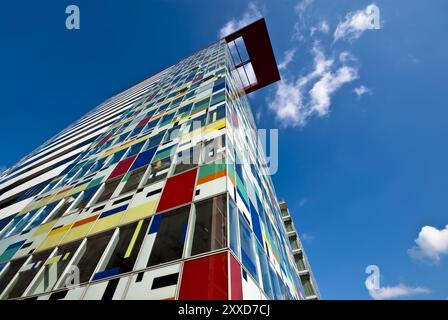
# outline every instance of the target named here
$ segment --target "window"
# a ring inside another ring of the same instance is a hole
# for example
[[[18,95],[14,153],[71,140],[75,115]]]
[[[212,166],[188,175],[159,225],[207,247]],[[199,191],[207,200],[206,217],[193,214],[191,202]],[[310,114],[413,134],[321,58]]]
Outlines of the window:
[[[176,260],[180,259],[182,257],[186,232],[187,228],[190,206],[185,206],[165,213],[154,216],[149,232],[149,236],[155,236],[154,244],[152,248],[148,263],[148,267]]]
[[[134,171],[130,174],[123,188],[120,193],[120,195],[136,190],[138,188],[139,184],[143,177],[145,173],[148,166],[145,166]]]
[[[89,281],[97,265],[113,234],[113,230],[98,234],[88,238],[84,240],[82,244],[80,249],[76,254],[75,258],[72,265],[77,267],[79,271],[79,284],[81,284]],[[68,285],[72,284],[69,278],[71,276],[71,272],[67,272],[59,281],[58,289],[64,288]]]
[[[229,217],[230,239],[230,247],[231,249],[239,259],[241,258],[240,254],[239,233],[238,222],[238,218],[239,216],[237,207],[233,200],[229,198]]]
[[[191,148],[182,151],[177,154],[176,163],[176,165],[174,171],[174,175],[178,174],[185,171],[192,169],[198,166],[202,145],[203,144],[199,144]]]
[[[79,194],[78,192],[77,194],[69,196],[62,201],[64,201],[62,205],[56,211],[51,218],[51,220],[55,220],[59,218],[64,215],[67,211],[72,205],[75,201]]]
[[[78,248],[82,241],[76,241],[61,246],[57,248],[55,253],[49,258],[44,267],[44,269],[34,283],[32,287],[28,293],[30,295],[38,294],[47,292],[52,290],[55,285],[57,281],[62,275]]]
[[[225,105],[221,105],[223,106],[220,106],[214,110],[209,112],[209,115],[208,124],[215,122],[225,117],[226,112]]]
[[[227,202],[226,199],[226,195],[222,195],[195,204],[195,213],[192,248],[191,249],[191,255],[195,255],[223,248],[227,246],[226,213]]]
[[[26,261],[28,257],[24,257],[13,261],[11,261],[10,265],[6,267],[8,269],[4,270],[0,269],[0,294],[2,293]]]
[[[286,221],[288,222],[285,222],[286,231],[289,232],[290,232],[294,231],[292,225],[291,221]]]
[[[124,155],[127,151],[127,149],[126,149],[119,151],[113,154],[110,163],[109,161],[109,165],[115,164],[115,163],[119,162]]]
[[[225,139],[223,135],[220,136],[215,138],[204,142],[204,150],[202,154],[202,163],[205,164],[223,159],[225,155]]]
[[[118,186],[121,180],[121,178],[117,178],[117,179],[112,180],[105,183],[104,188],[96,202],[96,203],[100,203],[110,199]]]
[[[96,186],[85,190],[82,194],[81,198],[74,207],[73,209],[75,210],[77,209],[81,209],[81,210],[85,208],[93,197],[99,188],[101,186]]]
[[[257,254],[260,264],[260,272],[262,280],[262,287],[267,296],[273,299],[273,294],[270,277],[269,272],[269,268],[267,260],[267,258],[261,245],[257,242],[256,243],[257,250]]]
[[[111,240],[111,247],[105,254],[105,258],[98,271],[93,278],[93,280],[97,280],[116,275],[132,271],[134,265],[141,245],[145,236],[150,220],[142,220],[141,221],[123,226],[117,229]]]
[[[11,299],[21,297],[44,263],[51,254],[52,250],[48,250],[46,251],[40,252],[33,255],[31,259],[18,271],[17,275],[14,279],[13,286],[9,287],[8,292],[4,292],[1,299]]]
[[[149,185],[159,181],[164,180],[167,176],[172,163],[171,158],[172,157],[168,157],[166,158],[154,161],[150,166],[150,173],[147,180],[145,185]]]
[[[253,234],[248,224],[242,214],[240,214],[239,223],[240,231],[241,251],[242,263],[255,279],[258,279],[258,274],[257,270],[256,257],[254,250],[254,243]]]

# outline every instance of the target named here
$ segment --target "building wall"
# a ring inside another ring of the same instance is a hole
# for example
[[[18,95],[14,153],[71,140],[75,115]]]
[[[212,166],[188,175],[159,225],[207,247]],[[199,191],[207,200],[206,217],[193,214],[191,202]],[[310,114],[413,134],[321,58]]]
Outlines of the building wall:
[[[242,91],[225,41],[221,41],[196,53],[106,102],[46,143],[5,173],[0,180],[0,202],[4,200],[0,215],[0,299],[302,299],[303,292],[273,186],[266,169],[266,160],[256,138],[256,128],[247,98]]]

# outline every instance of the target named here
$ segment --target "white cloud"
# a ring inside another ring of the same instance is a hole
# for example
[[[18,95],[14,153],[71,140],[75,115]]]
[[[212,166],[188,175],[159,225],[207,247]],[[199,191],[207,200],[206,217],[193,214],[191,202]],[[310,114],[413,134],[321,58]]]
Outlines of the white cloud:
[[[358,98],[360,98],[365,94],[371,94],[372,92],[372,90],[363,85],[361,85],[353,90],[355,94],[356,94]]]
[[[323,20],[319,25],[315,27],[311,27],[310,30],[310,35],[313,37],[316,32],[328,33],[330,29],[330,27],[327,21],[325,20]]]
[[[329,108],[331,103],[331,95],[342,86],[358,78],[357,72],[354,68],[347,66],[343,66],[335,72],[328,71],[314,85],[310,91],[311,101],[311,109],[316,112],[320,116],[324,116],[329,112]]]
[[[302,233],[300,237],[304,242],[311,243],[315,240],[315,238],[312,234],[306,233]]]
[[[294,49],[287,50],[284,54],[284,57],[282,61],[278,66],[279,71],[280,70],[284,70],[288,67],[289,63],[293,61],[296,51],[295,47]]]
[[[315,1],[313,0],[302,0],[297,3],[294,9],[296,12],[296,13],[300,15],[301,14],[306,11],[306,9]]]
[[[292,37],[295,40],[303,41],[305,38],[305,32],[308,28],[308,21],[309,16],[310,15],[306,14],[307,9],[311,6],[314,1],[315,0],[302,0],[298,2],[294,8],[295,13],[297,14],[298,18],[297,22],[294,25],[294,31]]]
[[[219,33],[219,37],[222,38],[240,29],[261,18],[262,14],[260,10],[254,2],[250,2],[248,8],[245,12],[242,17],[238,18],[233,18],[229,21],[220,29]]]
[[[302,94],[299,89],[294,83],[290,83],[285,79],[278,84],[276,89],[275,96],[268,104],[270,109],[275,113],[277,119],[283,127],[292,126],[302,126],[305,124],[307,116],[303,105],[302,98]]]
[[[369,293],[372,298],[376,300],[380,300],[393,299],[414,295],[420,293],[428,293],[431,291],[426,288],[422,287],[410,287],[404,284],[400,284],[396,286],[387,287],[383,287],[378,289],[369,289]]]
[[[377,19],[377,8],[375,4],[370,4],[364,9],[352,12],[350,12],[346,15],[345,20],[339,23],[334,33],[334,41],[336,42],[340,39],[344,39],[350,41],[357,39],[367,30],[372,29],[373,22],[372,24],[373,19]]]
[[[419,233],[418,237],[415,241],[416,245],[408,251],[411,257],[415,259],[430,263],[438,263],[443,255],[448,255],[448,225],[446,225],[445,228],[440,230],[434,227],[430,226],[424,226]]]
[[[299,77],[295,80],[291,80],[285,79],[277,85],[275,95],[268,100],[269,107],[275,114],[277,119],[283,127],[292,126],[305,126],[309,117],[315,115],[321,117],[327,115],[330,109],[332,95],[345,84],[355,80],[358,76],[357,69],[353,67],[335,60],[331,58],[327,58],[316,42],[312,50],[314,58],[314,63],[313,70]]]

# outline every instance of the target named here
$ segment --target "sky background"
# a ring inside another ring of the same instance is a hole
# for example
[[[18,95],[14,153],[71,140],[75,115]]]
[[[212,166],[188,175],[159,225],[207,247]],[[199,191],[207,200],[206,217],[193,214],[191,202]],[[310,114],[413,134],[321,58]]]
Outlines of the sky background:
[[[302,238],[323,297],[329,299],[407,298],[416,299],[447,299],[448,295],[448,223],[447,215],[448,165],[448,107],[446,99],[448,45],[446,39],[448,2],[443,0],[411,1],[318,0],[284,1],[173,1],[73,1],[50,2],[16,1],[3,4],[0,13],[0,93],[2,97],[0,135],[0,170],[7,168],[45,141],[103,101],[218,39],[220,32],[230,31],[263,15],[266,19],[277,61],[281,67],[283,81],[250,95],[250,100],[260,128],[279,128],[279,172],[273,176],[278,196],[287,201]],[[65,28],[65,8],[70,4],[79,5],[81,12],[81,30],[70,31]],[[377,265],[381,272],[381,288],[370,292],[365,287],[367,265]],[[381,29],[371,30],[366,27],[367,7],[373,3],[380,9]]]

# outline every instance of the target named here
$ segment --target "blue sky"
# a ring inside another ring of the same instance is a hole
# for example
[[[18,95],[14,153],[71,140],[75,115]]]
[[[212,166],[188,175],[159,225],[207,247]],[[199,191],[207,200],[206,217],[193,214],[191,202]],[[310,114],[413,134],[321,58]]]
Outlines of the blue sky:
[[[40,4],[33,1],[17,1],[2,5],[0,13],[0,58],[2,110],[0,167],[8,167],[53,135],[106,99],[217,39],[220,30],[229,30],[262,15],[266,18],[277,60],[282,66],[282,82],[256,92],[250,98],[260,128],[279,128],[279,171],[273,178],[279,195],[287,201],[301,233],[323,296],[330,299],[408,298],[417,299],[446,299],[448,295],[448,229],[447,225],[448,153],[446,142],[448,131],[448,109],[445,101],[448,47],[446,39],[448,3],[444,1],[367,1],[361,0],[267,1],[150,1],[73,1]],[[70,4],[80,5],[81,13],[81,29],[76,31],[65,30],[65,8]],[[369,293],[364,284],[367,265],[377,265],[381,272],[381,289]],[[380,9],[381,29],[365,30],[366,7],[374,3]]]

